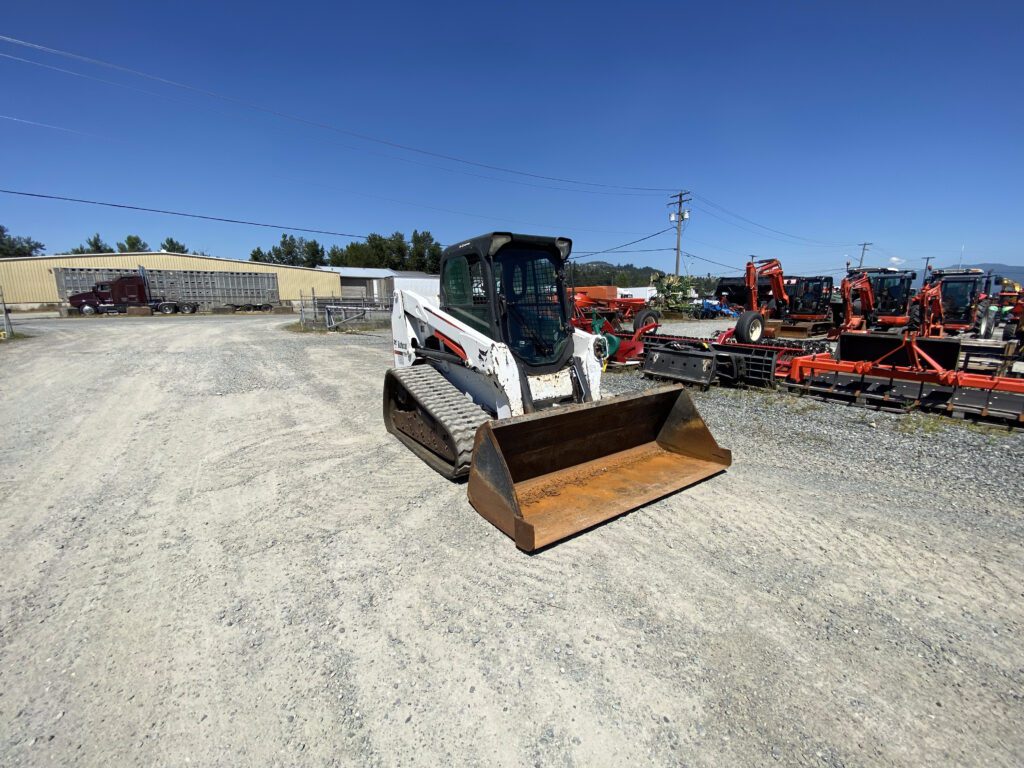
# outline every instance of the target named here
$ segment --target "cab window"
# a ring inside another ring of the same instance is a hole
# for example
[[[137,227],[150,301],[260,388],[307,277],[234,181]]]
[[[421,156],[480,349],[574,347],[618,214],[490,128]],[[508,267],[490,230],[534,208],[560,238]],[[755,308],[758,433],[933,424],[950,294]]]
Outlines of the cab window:
[[[460,255],[446,260],[442,282],[445,295],[446,311],[475,330],[490,336],[490,300],[487,290],[483,263],[476,257],[469,258]]]

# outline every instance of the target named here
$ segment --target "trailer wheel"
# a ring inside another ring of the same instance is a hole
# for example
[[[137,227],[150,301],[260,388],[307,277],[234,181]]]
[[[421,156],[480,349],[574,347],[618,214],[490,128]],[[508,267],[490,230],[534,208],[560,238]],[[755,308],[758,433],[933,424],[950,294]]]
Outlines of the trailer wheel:
[[[84,304],[80,307],[80,311],[82,315],[89,316],[97,314],[96,308],[91,305]]]
[[[163,303],[157,306],[158,311],[162,314],[167,315],[173,314],[176,310],[175,305],[170,303]]]
[[[656,310],[648,308],[641,311],[634,316],[633,323],[633,327],[634,333],[652,322],[660,322],[661,317],[660,313]]]
[[[261,305],[260,306],[260,310],[266,312],[271,312],[273,309],[273,305],[269,304],[270,303],[266,303]]]
[[[756,343],[760,341],[764,332],[764,318],[759,312],[753,311],[745,311],[740,316],[735,326],[735,335],[738,340],[743,343]]]
[[[178,311],[184,314],[193,314],[196,310],[196,305],[192,304],[185,303],[178,305]]]

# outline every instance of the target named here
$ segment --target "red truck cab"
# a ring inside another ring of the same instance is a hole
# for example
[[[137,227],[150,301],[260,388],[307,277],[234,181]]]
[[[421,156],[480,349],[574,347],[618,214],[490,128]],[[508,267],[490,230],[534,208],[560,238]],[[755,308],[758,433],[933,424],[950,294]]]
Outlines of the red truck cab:
[[[128,307],[148,306],[157,312],[164,314],[172,314],[176,312],[190,314],[198,310],[198,304],[179,301],[170,301],[150,295],[146,278],[141,275],[124,275],[109,281],[99,282],[89,291],[72,295],[68,299],[71,306],[80,310],[83,315],[125,313]]]

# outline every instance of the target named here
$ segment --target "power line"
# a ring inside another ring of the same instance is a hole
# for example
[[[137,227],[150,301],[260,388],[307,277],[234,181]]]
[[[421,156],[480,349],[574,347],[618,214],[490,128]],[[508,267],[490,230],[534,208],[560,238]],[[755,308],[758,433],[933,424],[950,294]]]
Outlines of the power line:
[[[642,234],[634,231],[592,229],[568,225],[564,226],[513,219],[502,216],[495,216],[469,212],[405,200],[397,199],[348,189],[325,183],[303,180],[301,183],[363,197],[373,199],[474,218],[532,226],[569,232],[583,232],[605,234]],[[297,179],[278,176],[281,180],[298,183]]]
[[[62,132],[74,134],[91,138],[99,138],[91,134],[76,130],[48,124],[15,117],[6,115],[0,115],[0,119],[2,119],[17,123],[34,126]]]
[[[665,248],[635,249],[623,250],[615,249],[613,253],[643,253],[666,252],[675,252],[675,247],[667,247]],[[589,255],[596,252],[578,252],[578,255]]]
[[[725,213],[743,221],[765,230],[791,238],[830,247],[842,247],[847,244],[828,243],[819,240],[792,234],[767,226],[735,213],[702,195],[693,195],[704,203],[713,207]]]
[[[684,252],[687,257],[695,259],[723,267],[732,272],[741,272],[745,270],[742,268],[737,268],[733,266],[705,258],[689,252]]]
[[[619,197],[628,196],[644,197],[657,196],[658,193],[644,192],[616,192],[601,190],[553,186],[515,179],[503,178],[456,168],[451,168],[394,154],[390,154],[333,140],[329,143],[346,149],[439,171],[508,184],[546,190]],[[200,104],[131,85],[19,57],[0,52],[0,58],[30,65],[75,77],[129,90],[159,99],[164,99],[193,108],[208,110],[221,115],[227,114],[206,105]]]
[[[120,65],[71,52],[45,46],[0,34],[1,41],[119,71],[166,85],[196,93],[294,122],[354,137],[366,141],[466,165],[542,180],[608,189],[616,189],[654,193],[671,192],[671,188],[656,188],[592,182],[533,173],[480,162],[400,143],[345,129],[331,124],[313,120],[267,107],[203,88],[161,77]]]
[[[834,247],[846,247],[842,244],[816,244],[805,242],[795,243],[791,240],[787,240],[780,237],[753,229],[719,215],[712,211],[695,204],[694,208],[725,223],[752,234],[765,238],[774,240],[791,246],[798,245],[805,247],[815,247],[819,248]]]
[[[301,183],[334,190],[348,194],[399,204],[474,218],[527,225],[566,232],[585,232],[607,234],[642,234],[634,231],[596,229],[581,227],[556,225],[513,219],[502,216],[496,216],[469,212],[407,200],[397,199],[349,189],[321,182],[302,180],[281,176],[276,177],[290,183]],[[82,135],[92,138],[103,139],[104,137],[84,133],[70,129],[4,115],[0,115],[0,119],[4,119],[33,126]]]
[[[4,189],[0,189],[0,193],[19,196],[107,207],[213,221],[281,230],[344,237],[356,239],[366,239],[366,235],[265,223],[192,213],[151,208],[133,205],[83,199],[61,196]]]
[[[604,250],[579,252],[570,258],[579,258],[583,256],[592,256],[607,253],[647,240],[664,233],[675,227],[669,227],[633,241],[609,248]]]

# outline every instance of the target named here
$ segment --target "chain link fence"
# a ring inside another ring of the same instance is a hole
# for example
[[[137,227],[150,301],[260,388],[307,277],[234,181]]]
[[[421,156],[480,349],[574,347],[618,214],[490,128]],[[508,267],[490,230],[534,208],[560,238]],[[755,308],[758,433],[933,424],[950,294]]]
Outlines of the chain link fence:
[[[392,298],[378,299],[357,297],[321,296],[313,292],[308,293],[300,292],[300,323],[304,328],[326,330],[343,330],[351,328],[377,328],[389,325],[392,311]]]
[[[13,338],[13,328],[5,301],[2,286],[0,286],[0,317],[0,341],[5,341]]]

